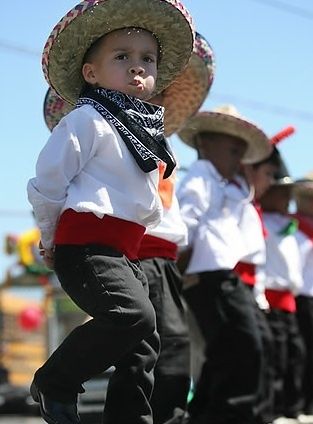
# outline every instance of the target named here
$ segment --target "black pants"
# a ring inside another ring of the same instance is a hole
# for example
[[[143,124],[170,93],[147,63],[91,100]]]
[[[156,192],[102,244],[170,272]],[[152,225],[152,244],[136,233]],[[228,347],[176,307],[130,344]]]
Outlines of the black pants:
[[[161,344],[161,351],[154,371],[155,381],[151,404],[153,412],[154,424],[160,424],[172,417],[174,409],[178,407],[185,410],[187,405],[187,397],[190,386],[190,345],[185,307],[182,302],[181,292],[182,288],[182,282],[181,275],[174,261],[168,259],[158,258],[148,259],[142,261],[142,267],[147,277],[149,285],[149,296],[156,312],[157,330],[160,336]]]
[[[250,424],[255,422],[253,408],[258,390],[260,371],[261,349],[261,343],[251,299],[246,289],[236,275],[229,270],[200,273],[200,283],[188,289],[183,293],[197,321],[206,342],[205,360],[199,380],[196,385],[195,395],[190,407],[192,422],[204,424]]]
[[[299,329],[297,321],[296,314],[273,308],[267,316],[274,337],[275,353],[274,362],[272,365],[274,376],[274,412],[276,416],[284,416],[292,418],[296,418],[299,413],[302,409],[301,398],[301,391],[303,371],[303,363],[305,355],[304,344]]]
[[[78,392],[82,391],[82,383],[113,365],[115,370],[109,381],[103,422],[111,424],[152,424],[152,415],[149,401],[153,387],[153,368],[156,362],[159,350],[159,338],[156,330],[155,313],[148,295],[147,281],[142,270],[120,253],[109,247],[93,245],[87,246],[57,246],[55,253],[55,270],[63,288],[78,306],[94,318],[73,330],[35,375],[39,388],[53,399],[65,402],[75,400]]]
[[[306,356],[303,369],[302,401],[303,405],[303,414],[313,415],[313,297],[301,295],[296,298],[297,308],[297,315],[300,332],[303,338],[306,350]]]
[[[274,342],[274,338],[270,326],[266,317],[267,313],[259,308],[259,307],[253,296],[251,300],[254,306],[256,320],[261,339],[262,349],[259,388],[254,409],[257,423],[264,424],[272,422],[274,418],[274,375],[272,366],[274,359],[274,353],[275,349]],[[251,293],[253,295],[253,286],[244,285]]]

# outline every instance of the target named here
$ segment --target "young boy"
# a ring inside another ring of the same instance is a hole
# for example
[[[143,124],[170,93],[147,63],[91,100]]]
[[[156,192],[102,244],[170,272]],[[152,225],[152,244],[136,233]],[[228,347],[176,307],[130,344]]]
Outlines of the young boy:
[[[266,262],[265,266],[266,280],[266,288],[265,293],[270,309],[266,316],[270,325],[274,339],[274,350],[275,354],[273,363],[269,365],[274,376],[274,415],[278,418],[290,418],[294,423],[301,410],[301,393],[303,362],[305,353],[303,341],[299,331],[296,314],[296,305],[295,296],[302,284],[302,270],[300,252],[296,237],[297,227],[295,220],[288,215],[288,211],[292,193],[293,183],[277,148],[276,155],[280,165],[275,175],[275,182],[259,200],[263,211],[264,224],[267,230],[266,245]]]
[[[173,175],[165,180],[161,178],[158,189],[164,210],[163,217],[159,225],[155,228],[147,230],[142,240],[138,254],[144,273],[148,277],[149,289],[149,297],[154,307],[156,314],[157,329],[161,339],[161,351],[154,372],[155,381],[151,401],[154,423],[161,423],[171,418],[176,408],[181,411],[185,411],[190,384],[190,352],[188,328],[186,321],[185,311],[181,297],[181,276],[176,266],[177,249],[186,243],[187,230],[179,214],[179,209],[175,191],[175,179]],[[149,100],[165,106],[164,119],[164,132],[169,137],[180,128],[185,120],[198,110],[208,93],[213,81],[215,66],[213,52],[209,44],[200,34],[196,33],[194,50],[188,65],[175,81],[158,96]],[[47,126],[51,130],[57,125],[61,118],[72,110],[71,105],[64,101],[49,88],[44,103],[44,116]],[[160,175],[164,170],[164,166],[160,167]]]
[[[173,175],[165,180],[161,178],[158,189],[164,210],[163,218],[156,228],[147,230],[142,240],[138,254],[144,273],[148,277],[149,289],[149,297],[154,307],[156,314],[157,329],[160,336],[161,346],[160,354],[154,372],[155,381],[151,404],[155,424],[160,424],[171,418],[176,408],[183,412],[186,407],[187,397],[190,386],[190,352],[188,328],[181,296],[181,276],[176,266],[176,259],[178,247],[186,244],[187,230],[181,218],[175,191],[175,178]],[[213,81],[215,66],[213,52],[209,44],[200,34],[196,33],[194,50],[191,58],[185,70],[158,96],[149,101],[165,106],[164,118],[165,126],[164,131],[167,136],[171,136],[175,131],[181,127],[183,122],[198,110],[208,93]],[[60,98],[49,88],[44,103],[44,119],[50,131],[57,125],[61,118],[72,110],[72,106]],[[164,170],[164,166],[160,167],[160,175]]]
[[[53,265],[63,288],[81,309],[94,318],[74,330],[36,373],[31,388],[32,397],[39,402],[42,416],[49,423],[79,423],[76,406],[77,393],[83,391],[82,382],[114,365],[115,369],[108,387],[104,417],[105,423],[152,423],[152,416],[149,402],[153,385],[153,370],[159,350],[159,339],[155,326],[155,313],[148,296],[147,282],[137,262],[137,252],[146,227],[158,224],[161,218],[162,206],[157,194],[159,161],[166,162],[165,177],[169,176],[176,164],[163,136],[163,109],[144,102],[164,89],[187,64],[193,48],[193,31],[189,14],[179,2],[147,0],[125,1],[97,1],[82,1],[61,20],[52,32],[45,47],[43,57],[43,70],[48,81],[60,97],[78,106],[64,117],[53,131],[37,162],[36,177],[29,181],[28,193],[41,234],[42,252],[47,264]],[[175,26],[180,28],[181,44],[177,44],[167,29]]]
[[[244,236],[248,250],[248,254],[236,265],[235,270],[246,287],[250,289],[253,295],[252,300],[254,306],[257,322],[261,337],[262,345],[262,355],[259,391],[256,401],[255,408],[255,413],[258,424],[266,424],[272,422],[273,418],[274,396],[272,365],[274,356],[274,340],[266,315],[269,310],[269,305],[265,296],[265,287],[266,277],[265,273],[266,251],[265,239],[266,237],[266,229],[263,223],[262,212],[259,202],[260,198],[271,186],[274,182],[274,178],[279,169],[280,161],[276,148],[274,147],[272,152],[268,157],[257,163],[244,165],[243,170],[247,180],[254,192],[254,197],[251,203],[248,203],[244,209],[242,218],[240,222],[240,227]],[[287,127],[271,138],[271,143],[273,146],[294,132],[293,127]]]
[[[299,327],[306,349],[306,355],[303,370],[303,378],[301,390],[302,413],[297,417],[298,421],[302,424],[313,422],[313,277],[312,279],[313,271],[313,176],[311,172],[303,178],[296,181],[293,192],[296,205],[296,212],[294,216],[297,220],[299,224],[299,229],[296,234],[300,249],[303,272],[302,273],[303,283],[300,288],[296,297],[297,315]]]
[[[139,252],[141,263],[149,284],[149,295],[156,312],[157,329],[160,336],[161,346],[160,354],[154,371],[155,383],[151,402],[155,424],[162,424],[176,413],[176,418],[186,410],[187,398],[190,387],[190,344],[188,327],[185,308],[182,299],[182,280],[181,275],[177,268],[176,261],[178,249],[186,244],[187,229],[180,215],[179,207],[175,192],[175,175],[165,180],[161,179],[158,187],[164,210],[163,218],[158,226],[148,230],[143,238]],[[214,61],[212,49],[208,43],[200,34],[196,33],[195,46],[190,62],[182,74],[167,88],[163,92],[157,101],[165,107],[165,133],[168,137],[181,128],[183,122],[197,111],[205,99],[213,82],[214,70]]]
[[[249,162],[260,160],[269,155],[271,149],[269,140],[263,132],[253,124],[240,117],[237,111],[230,107],[224,107],[214,112],[202,112],[193,117],[179,134],[184,141],[198,150],[199,158],[190,168],[178,191],[182,217],[187,225],[191,258],[186,270],[186,274],[198,274],[198,283],[185,290],[184,294],[206,341],[205,360],[190,408],[191,423],[240,424],[254,423],[253,408],[258,384],[261,348],[252,305],[245,289],[233,270],[236,264],[245,255],[245,248],[239,225],[244,206],[249,199],[248,193],[245,198],[240,187],[242,182],[237,176],[242,161]]]

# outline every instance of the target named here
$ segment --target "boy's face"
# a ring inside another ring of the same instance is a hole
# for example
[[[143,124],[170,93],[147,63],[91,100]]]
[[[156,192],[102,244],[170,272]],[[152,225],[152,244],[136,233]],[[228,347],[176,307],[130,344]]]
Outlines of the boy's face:
[[[297,212],[302,213],[308,216],[313,217],[313,194],[309,194],[311,195],[303,195],[298,197],[298,195],[296,198]]]
[[[289,204],[292,196],[292,190],[291,186],[275,186],[275,185],[268,189],[266,193],[261,197],[260,202],[263,209],[268,212],[277,212],[283,214],[288,213]]]
[[[252,165],[244,165],[245,173],[250,184],[254,186],[255,192],[255,199],[258,200],[270,187],[273,184],[275,172],[277,171],[277,167],[271,163],[263,163],[255,167]]]
[[[224,134],[202,133],[197,138],[197,148],[201,158],[211,161],[219,173],[226,179],[231,179],[239,172],[241,161],[247,149],[247,143],[244,141],[233,136]]]
[[[141,29],[131,28],[126,28],[111,32],[104,37],[96,51],[83,66],[82,71],[84,79],[91,85],[120,91],[126,94],[145,100],[151,97],[152,92],[154,91],[157,77],[158,45],[154,36],[147,31]]]

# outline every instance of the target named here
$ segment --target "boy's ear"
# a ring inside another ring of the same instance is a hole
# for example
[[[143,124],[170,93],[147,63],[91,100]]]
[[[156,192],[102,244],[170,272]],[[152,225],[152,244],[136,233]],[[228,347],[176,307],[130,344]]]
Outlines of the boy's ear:
[[[90,84],[94,84],[96,83],[96,79],[93,66],[91,63],[85,63],[82,68],[82,74],[85,81]]]

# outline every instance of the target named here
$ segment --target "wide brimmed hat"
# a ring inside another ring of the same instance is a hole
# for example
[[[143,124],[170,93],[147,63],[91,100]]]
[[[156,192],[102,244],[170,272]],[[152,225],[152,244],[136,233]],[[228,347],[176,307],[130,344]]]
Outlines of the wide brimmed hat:
[[[56,94],[55,91],[50,88],[47,91],[44,101],[43,111],[45,123],[51,132],[58,122],[75,107],[69,103],[65,101]]]
[[[293,185],[295,182],[293,178],[291,177],[287,167],[279,151],[275,145],[268,161],[276,164],[277,168],[276,172],[274,174],[274,180],[273,185],[277,186],[288,185]]]
[[[191,58],[186,68],[176,79],[172,84],[163,91],[163,105],[165,108],[164,121],[165,135],[169,136],[176,132],[182,127],[186,120],[196,113],[208,94],[212,84],[214,77],[215,66],[213,50],[204,37],[196,32],[195,45]],[[71,111],[74,106],[64,100],[57,95],[53,89],[49,88],[45,97],[44,104],[44,115],[45,121],[49,129],[52,130],[62,117]]]
[[[274,174],[274,178],[273,185],[291,185],[296,184],[294,180],[290,175],[286,165],[277,147],[277,145],[290,136],[295,133],[295,128],[289,125],[281,130],[270,138],[270,142],[273,147],[273,149],[269,156],[260,161],[253,164],[256,165],[261,165],[267,163],[271,163],[276,167],[276,171]]]
[[[214,54],[210,45],[204,37],[198,33],[196,33],[194,48],[190,61],[185,69],[175,80],[172,84],[163,91],[163,105],[165,108],[164,122],[165,130],[165,135],[169,136],[181,129],[188,118],[198,111],[208,94],[214,78],[215,66]]]
[[[272,150],[272,146],[269,139],[264,132],[253,123],[242,117],[234,106],[230,105],[226,105],[217,108],[213,111],[209,112],[207,111],[199,112],[188,121],[183,129],[178,134],[182,141],[192,147],[196,149],[195,141],[198,134],[207,132],[225,134],[233,136],[245,141],[248,146],[247,150],[242,160],[243,163],[248,164],[257,162],[269,156]]]
[[[84,81],[81,72],[84,57],[86,52],[95,41],[104,35],[118,29],[133,27],[137,27],[147,30],[155,35],[160,45],[160,58],[155,92],[151,97],[166,88],[186,66],[193,50],[194,34],[192,19],[189,13],[179,0],[85,0],[78,4],[65,15],[55,27],[51,33],[44,48],[42,60],[43,72],[48,83],[57,93],[61,97],[70,103],[75,104],[84,85]]]
[[[296,180],[295,183],[294,189],[294,193],[297,198],[300,197],[313,197],[313,171],[306,175],[302,178]]]

